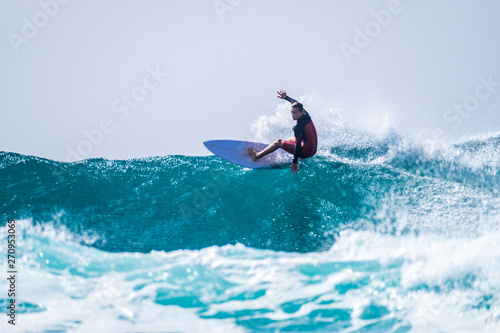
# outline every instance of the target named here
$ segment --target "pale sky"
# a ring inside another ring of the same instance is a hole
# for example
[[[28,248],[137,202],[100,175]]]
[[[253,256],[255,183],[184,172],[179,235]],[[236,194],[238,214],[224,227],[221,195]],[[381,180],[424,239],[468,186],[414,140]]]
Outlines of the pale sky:
[[[209,155],[201,142],[213,139],[253,139],[252,126],[259,117],[273,115],[286,102],[276,99],[276,90],[283,88],[294,98],[309,100],[305,105],[316,124],[329,120],[318,115],[328,106],[338,107],[353,126],[376,127],[383,123],[406,135],[427,135],[440,128],[444,134],[439,136],[455,140],[464,136],[500,130],[500,80],[500,1],[427,1],[423,0],[379,1],[203,0],[183,1],[155,0],[71,1],[65,0],[15,1],[0,0],[1,61],[0,66],[0,150],[60,160],[97,157],[119,159],[178,154],[189,155]]]

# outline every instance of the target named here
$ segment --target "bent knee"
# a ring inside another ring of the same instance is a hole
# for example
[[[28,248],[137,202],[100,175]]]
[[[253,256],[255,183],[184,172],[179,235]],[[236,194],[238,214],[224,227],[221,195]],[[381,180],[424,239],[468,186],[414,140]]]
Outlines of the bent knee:
[[[280,148],[282,147],[283,143],[284,140],[280,139],[278,139],[274,141],[273,145]]]

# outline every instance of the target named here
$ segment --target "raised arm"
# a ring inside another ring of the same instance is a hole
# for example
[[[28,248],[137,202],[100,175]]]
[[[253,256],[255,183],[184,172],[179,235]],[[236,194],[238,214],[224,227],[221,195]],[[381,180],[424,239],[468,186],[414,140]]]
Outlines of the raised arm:
[[[297,102],[296,100],[288,96],[287,95],[285,90],[279,90],[278,92],[277,90],[278,96],[278,98],[284,99],[290,102],[291,103]]]
[[[288,96],[286,96],[285,99],[286,100],[290,102],[292,105],[295,101],[296,102],[298,101]]]

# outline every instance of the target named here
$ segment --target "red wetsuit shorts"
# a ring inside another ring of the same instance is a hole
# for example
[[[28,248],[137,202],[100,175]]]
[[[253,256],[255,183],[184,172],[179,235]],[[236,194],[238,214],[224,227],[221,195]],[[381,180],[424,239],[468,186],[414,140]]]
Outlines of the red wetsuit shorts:
[[[302,149],[301,149],[299,158],[303,159],[308,158],[314,156],[316,152],[316,148],[312,145],[310,143],[309,145],[307,141],[302,141],[301,144]],[[296,143],[291,141],[283,141],[282,144],[282,149],[293,155],[295,151],[295,147]]]

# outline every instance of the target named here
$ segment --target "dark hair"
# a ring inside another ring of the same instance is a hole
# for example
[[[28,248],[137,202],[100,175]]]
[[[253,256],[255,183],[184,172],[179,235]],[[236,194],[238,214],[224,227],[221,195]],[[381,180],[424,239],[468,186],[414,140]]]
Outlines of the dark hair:
[[[299,112],[304,112],[303,106],[304,105],[299,102],[295,102],[291,105],[293,109],[294,108],[298,108],[299,110]]]

